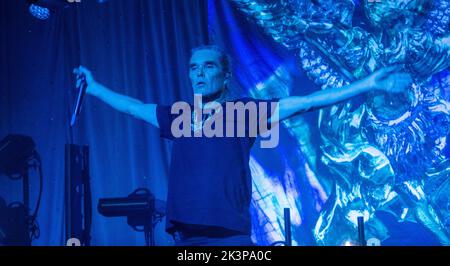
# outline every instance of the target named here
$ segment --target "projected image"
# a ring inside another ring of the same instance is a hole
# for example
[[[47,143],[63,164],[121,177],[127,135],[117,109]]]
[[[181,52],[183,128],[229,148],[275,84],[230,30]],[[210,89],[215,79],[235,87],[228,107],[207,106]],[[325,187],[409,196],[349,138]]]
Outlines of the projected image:
[[[253,160],[254,189],[253,200],[254,238],[261,243],[268,244],[284,239],[283,207],[289,207],[292,211],[293,240],[298,244],[343,245],[357,243],[357,217],[363,217],[366,224],[366,239],[375,239],[386,245],[449,245],[450,154],[447,139],[449,135],[450,103],[449,1],[440,0],[364,1],[339,0],[335,1],[284,0],[278,1],[233,0],[231,4],[226,1],[209,1],[210,24],[213,40],[227,45],[237,63],[236,69],[238,82],[258,97],[270,98],[305,92],[309,86],[304,80],[299,83],[292,82],[292,76],[299,75],[315,84],[314,90],[322,90],[343,86],[363,77],[386,65],[399,65],[411,74],[414,80],[407,92],[399,94],[373,93],[319,111],[318,117],[307,120],[298,117],[283,122],[284,129],[292,138],[288,145],[299,155],[285,157],[282,152],[265,156],[276,156],[284,168],[269,176],[263,169],[273,167],[274,160],[261,164]],[[239,30],[228,31],[224,25],[231,25]],[[296,62],[294,67],[285,65],[292,58]],[[255,59],[249,61],[249,53]]]

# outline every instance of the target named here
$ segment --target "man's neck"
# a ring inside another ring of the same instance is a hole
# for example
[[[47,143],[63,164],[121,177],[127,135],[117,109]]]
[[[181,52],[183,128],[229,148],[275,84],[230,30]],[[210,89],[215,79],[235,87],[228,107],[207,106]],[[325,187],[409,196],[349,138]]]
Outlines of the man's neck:
[[[225,99],[222,91],[220,91],[213,94],[207,95],[201,95],[201,99],[200,97],[194,97],[194,101],[198,101],[196,102],[197,106],[198,106],[202,108],[209,103],[214,102],[222,103],[224,100]]]
[[[222,100],[222,95],[223,91],[219,91],[213,94],[207,95],[202,95],[202,100],[204,105],[205,104],[213,101],[217,101],[220,102],[221,98]]]

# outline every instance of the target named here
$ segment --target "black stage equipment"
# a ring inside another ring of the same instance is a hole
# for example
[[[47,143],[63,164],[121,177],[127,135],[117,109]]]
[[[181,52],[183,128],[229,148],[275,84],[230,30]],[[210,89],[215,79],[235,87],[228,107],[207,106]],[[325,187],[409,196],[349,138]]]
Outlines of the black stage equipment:
[[[14,135],[10,134],[0,141],[0,172],[8,176],[12,177],[15,175],[19,175],[23,174],[23,171],[28,169],[28,163],[33,157],[35,153],[35,144],[31,137],[20,135]]]
[[[14,180],[22,180],[23,198],[23,202],[14,202],[8,205],[4,202],[3,206],[0,210],[1,214],[4,218],[0,221],[0,243],[4,245],[23,245],[27,246],[31,245],[32,240],[39,237],[39,228],[37,224],[37,217],[42,196],[43,184],[42,163],[39,155],[35,149],[35,144],[31,137],[27,136],[11,134],[0,141],[0,174],[3,174]],[[29,172],[30,168],[38,169],[39,173],[39,194],[34,211],[30,216],[30,201]]]
[[[151,246],[155,246],[154,232],[154,228],[157,223],[161,221],[165,214],[165,202],[160,200],[155,199],[154,195],[149,190],[144,188],[141,188],[136,190],[127,197],[117,198],[101,198],[98,202],[98,209],[99,213],[107,217],[115,217],[122,216],[127,217],[127,222],[135,231],[144,232],[146,245]],[[142,226],[142,229],[137,228]]]
[[[79,239],[82,246],[90,246],[90,233],[92,217],[92,204],[90,184],[89,165],[89,147],[85,145],[65,144],[65,232],[66,240],[74,238]]]

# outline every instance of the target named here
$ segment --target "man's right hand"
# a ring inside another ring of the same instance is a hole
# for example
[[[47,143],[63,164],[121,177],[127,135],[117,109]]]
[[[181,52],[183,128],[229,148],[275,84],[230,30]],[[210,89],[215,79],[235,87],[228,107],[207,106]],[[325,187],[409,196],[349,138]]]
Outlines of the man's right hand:
[[[91,94],[92,94],[95,89],[96,86],[95,85],[96,83],[90,70],[80,65],[80,66],[74,69],[73,72],[76,76],[76,86],[79,87],[82,80],[82,76],[84,76],[87,84],[86,93]]]
[[[145,121],[155,126],[155,127],[159,127],[156,114],[156,104],[148,103],[146,104],[137,99],[115,92],[95,81],[92,74],[90,70],[82,66],[79,66],[72,71],[76,76],[77,84],[77,88],[81,83],[84,75],[85,80],[87,84],[86,93],[94,96],[109,105],[116,110],[133,116],[137,118]]]

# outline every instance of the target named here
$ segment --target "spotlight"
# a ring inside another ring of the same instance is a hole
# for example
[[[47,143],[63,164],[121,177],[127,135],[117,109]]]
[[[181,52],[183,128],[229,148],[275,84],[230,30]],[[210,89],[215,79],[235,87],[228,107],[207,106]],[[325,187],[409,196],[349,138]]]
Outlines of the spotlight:
[[[44,20],[48,19],[50,16],[50,11],[48,8],[42,7],[38,5],[32,4],[30,4],[29,9],[30,14],[37,18],[37,19]]]
[[[64,8],[68,7],[69,2],[66,0],[27,0],[28,8],[29,11],[31,15],[38,19],[42,20],[46,20],[50,17],[52,13]]]

